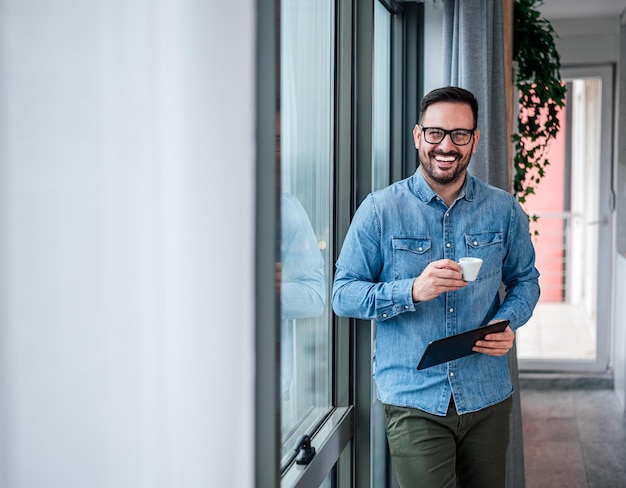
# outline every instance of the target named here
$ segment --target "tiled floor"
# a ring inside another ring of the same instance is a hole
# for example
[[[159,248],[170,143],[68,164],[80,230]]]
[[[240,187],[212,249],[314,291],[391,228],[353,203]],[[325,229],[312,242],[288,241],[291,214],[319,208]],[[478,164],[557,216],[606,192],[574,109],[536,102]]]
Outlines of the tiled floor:
[[[526,480],[526,488],[626,488],[626,417],[619,401],[612,390],[596,390],[592,389],[578,390],[538,390],[522,388],[521,392]]]

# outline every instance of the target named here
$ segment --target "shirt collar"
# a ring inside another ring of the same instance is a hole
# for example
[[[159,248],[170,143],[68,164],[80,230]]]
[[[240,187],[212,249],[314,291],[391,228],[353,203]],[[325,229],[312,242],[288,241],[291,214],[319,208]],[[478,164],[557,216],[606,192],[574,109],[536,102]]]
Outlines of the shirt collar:
[[[429,203],[438,196],[426,181],[423,176],[419,166],[413,176],[414,182],[414,190],[417,196],[424,202]],[[474,198],[475,188],[475,178],[468,173],[466,173],[466,179],[457,199],[457,200],[463,198],[471,202]]]

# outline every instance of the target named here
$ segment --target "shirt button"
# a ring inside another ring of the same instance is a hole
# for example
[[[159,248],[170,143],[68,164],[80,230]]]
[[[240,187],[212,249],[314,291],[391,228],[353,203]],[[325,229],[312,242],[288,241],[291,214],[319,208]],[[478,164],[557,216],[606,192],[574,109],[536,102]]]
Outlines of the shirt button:
[[[387,316],[386,312],[385,314],[384,312],[382,315],[383,318],[386,318]]]
[[[423,249],[424,248],[420,247],[419,246],[418,251],[422,252],[420,251],[423,251]]]
[[[451,378],[452,377],[454,376],[454,372],[450,372],[449,374]]]
[[[478,246],[478,242],[476,241],[474,241],[473,244],[475,247]]]
[[[446,213],[445,216],[448,217],[449,217],[449,213]]]
[[[404,308],[406,309],[404,310],[406,310],[410,309],[409,308],[408,304],[407,306],[406,304]]]
[[[451,243],[446,243],[446,247],[450,248],[451,247]]]
[[[452,309],[451,307],[449,310],[449,313],[453,313],[454,311],[453,307]]]

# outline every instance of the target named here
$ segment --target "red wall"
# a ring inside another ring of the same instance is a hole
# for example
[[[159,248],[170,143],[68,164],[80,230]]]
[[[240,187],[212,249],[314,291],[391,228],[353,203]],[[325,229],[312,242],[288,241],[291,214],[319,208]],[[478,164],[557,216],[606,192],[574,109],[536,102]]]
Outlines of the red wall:
[[[531,232],[538,231],[538,236],[533,237],[537,256],[536,266],[540,273],[541,301],[546,302],[558,302],[563,301],[564,257],[564,221],[560,218],[546,216],[539,218],[537,222],[531,222]],[[537,213],[561,213],[570,209],[565,209],[565,190],[570,186],[565,183],[565,145],[566,137],[565,108],[559,113],[560,129],[556,139],[551,142],[548,153],[549,166],[546,167],[544,176],[537,187],[534,195],[529,196],[524,206],[529,215],[533,215]]]

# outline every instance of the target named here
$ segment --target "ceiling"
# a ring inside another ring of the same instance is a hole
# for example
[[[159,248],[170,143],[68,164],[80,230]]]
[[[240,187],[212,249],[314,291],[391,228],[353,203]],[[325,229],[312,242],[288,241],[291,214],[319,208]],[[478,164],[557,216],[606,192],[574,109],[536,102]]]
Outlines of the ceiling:
[[[579,18],[590,17],[618,16],[626,10],[626,0],[544,0],[542,5],[538,7],[544,18],[549,20],[554,19]]]

